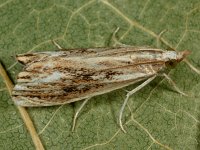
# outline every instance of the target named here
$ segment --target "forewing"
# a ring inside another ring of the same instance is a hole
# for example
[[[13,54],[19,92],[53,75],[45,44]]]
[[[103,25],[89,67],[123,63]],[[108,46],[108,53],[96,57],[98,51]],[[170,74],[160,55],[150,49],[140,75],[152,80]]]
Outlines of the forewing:
[[[24,106],[45,106],[56,105],[73,102],[79,100],[101,94],[120,88],[127,86],[136,82],[138,82],[156,74],[158,70],[159,70],[163,67],[163,63],[159,61],[149,63],[146,59],[143,61],[137,61],[130,57],[130,53],[125,53],[120,49],[118,54],[116,49],[111,49],[110,53],[108,51],[104,51],[93,49],[89,50],[86,50],[87,52],[84,51],[82,56],[80,51],[74,52],[76,51],[70,52],[65,51],[55,52],[50,52],[27,54],[18,56],[19,61],[25,64],[24,70],[19,73],[17,83],[13,90],[13,98],[16,104]],[[99,53],[96,51],[100,51]]]

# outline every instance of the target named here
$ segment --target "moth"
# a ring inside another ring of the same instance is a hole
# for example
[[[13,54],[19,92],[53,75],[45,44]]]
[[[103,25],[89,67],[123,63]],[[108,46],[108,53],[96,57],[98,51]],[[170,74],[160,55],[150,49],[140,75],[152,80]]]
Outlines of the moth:
[[[24,65],[23,71],[18,74],[17,83],[12,92],[12,98],[17,106],[18,105],[28,107],[34,107],[58,105],[64,104],[91,98],[92,97],[106,93],[143,81],[141,84],[131,91],[127,93],[126,98],[120,111],[119,120],[120,126],[124,132],[125,131],[122,125],[122,114],[125,106],[130,96],[146,85],[158,76],[161,75],[165,76],[179,93],[184,94],[165,73],[169,68],[174,67],[186,57],[189,53],[189,51],[178,52],[152,48],[125,46],[127,47],[104,48],[73,49],[58,51],[51,51],[22,54],[16,56],[17,60]]]

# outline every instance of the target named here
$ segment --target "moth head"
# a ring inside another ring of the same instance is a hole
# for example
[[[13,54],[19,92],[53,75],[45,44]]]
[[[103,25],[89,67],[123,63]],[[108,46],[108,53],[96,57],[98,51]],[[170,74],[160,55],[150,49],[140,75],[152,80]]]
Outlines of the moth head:
[[[187,50],[181,52],[177,52],[177,61],[180,62],[188,56],[191,52]]]
[[[188,56],[191,52],[187,50],[180,52],[176,52],[176,57],[174,58],[169,58],[169,60],[165,62],[165,65],[168,67],[173,68],[180,62]]]

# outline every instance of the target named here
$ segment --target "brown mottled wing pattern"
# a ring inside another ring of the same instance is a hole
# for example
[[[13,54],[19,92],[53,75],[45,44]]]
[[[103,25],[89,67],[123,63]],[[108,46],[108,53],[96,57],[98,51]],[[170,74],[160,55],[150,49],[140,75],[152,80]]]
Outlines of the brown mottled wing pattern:
[[[129,85],[145,79],[155,74],[164,67],[163,61],[158,58],[162,55],[163,51],[158,49],[150,49],[130,47],[126,47],[124,48],[114,48],[106,49],[102,48],[90,49],[81,49],[51,52],[43,52],[18,55],[17,57],[18,61],[25,65],[23,71],[19,73],[17,83],[14,88],[12,94],[14,100],[17,105],[25,106],[29,107],[34,106],[46,106],[57,105],[77,101],[86,98],[109,92]]]

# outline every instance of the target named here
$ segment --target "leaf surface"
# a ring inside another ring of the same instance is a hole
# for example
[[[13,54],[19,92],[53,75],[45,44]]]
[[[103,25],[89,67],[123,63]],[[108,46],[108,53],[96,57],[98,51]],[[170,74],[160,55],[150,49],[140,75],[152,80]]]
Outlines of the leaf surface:
[[[73,0],[43,1],[1,0],[0,5],[0,59],[3,63],[12,79],[15,83],[17,74],[22,70],[22,66],[15,61],[15,54],[40,51],[52,51],[56,49],[50,40],[56,40],[62,47],[69,48],[106,47],[112,44],[111,37],[116,28],[121,27],[116,37],[121,43],[129,45],[159,47],[167,49],[169,45],[179,50],[189,49],[192,53],[188,58],[196,68],[200,68],[200,53],[199,49],[200,45],[200,5],[199,0],[166,0],[162,1],[156,0],[152,1],[148,0],[114,0],[90,0],[86,1],[82,0],[73,1]],[[71,133],[72,122],[74,113],[79,107],[83,101],[61,106],[34,108],[27,108],[32,119],[46,149],[138,149],[200,149],[200,96],[199,92],[200,86],[200,76],[191,71],[183,62],[174,69],[170,71],[169,75],[176,83],[179,88],[189,95],[188,97],[182,96],[176,92],[170,84],[163,78],[159,78],[132,96],[129,101],[123,116],[123,121],[127,134],[122,133],[118,125],[118,118],[119,112],[126,94],[125,90],[119,90],[106,94],[92,98],[84,108],[77,121],[76,131]],[[23,122],[6,89],[2,77],[0,80],[0,149],[35,149],[32,140]],[[158,40],[160,32],[167,30],[161,37],[168,45],[162,43]],[[135,85],[125,88],[130,91]]]

